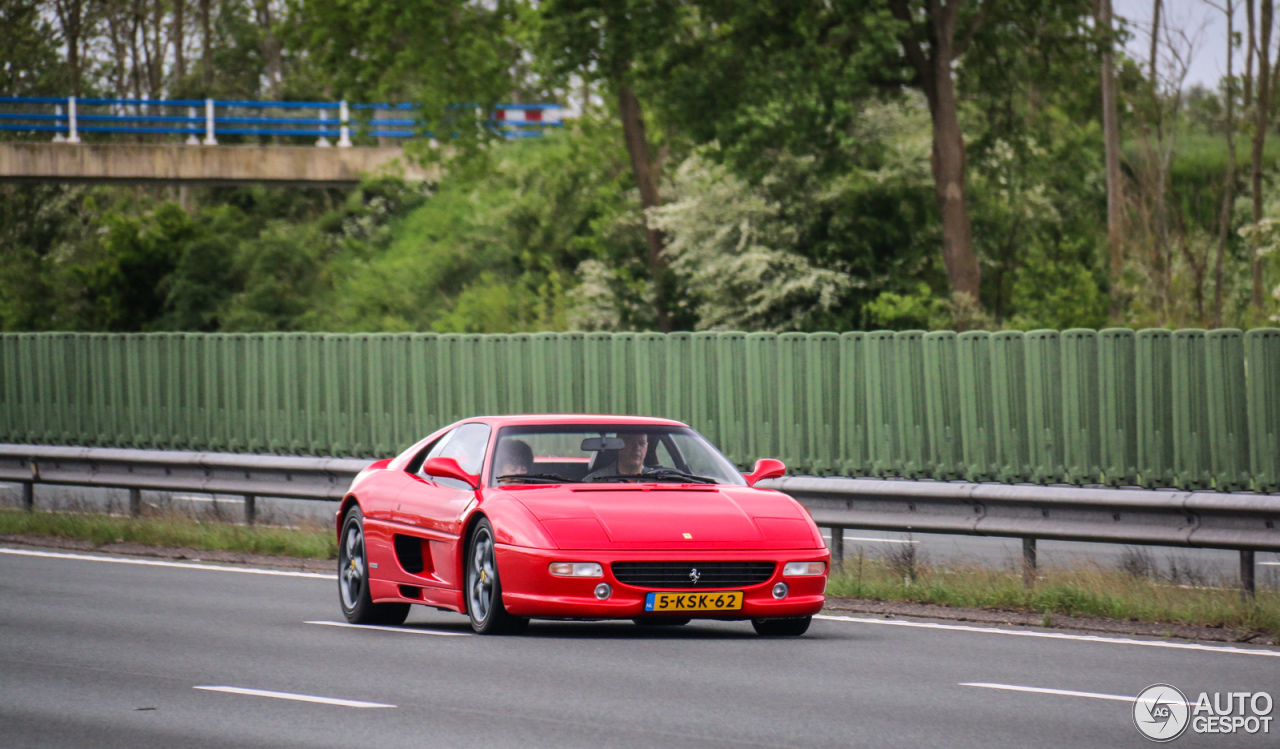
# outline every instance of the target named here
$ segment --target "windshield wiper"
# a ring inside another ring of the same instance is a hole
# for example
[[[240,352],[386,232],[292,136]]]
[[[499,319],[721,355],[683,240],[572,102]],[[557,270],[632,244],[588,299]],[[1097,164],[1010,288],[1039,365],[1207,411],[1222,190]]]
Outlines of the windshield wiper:
[[[634,481],[639,481],[647,478],[647,474],[613,474],[609,475],[604,475],[591,478],[589,482],[604,482],[621,480]]]
[[[660,482],[667,481],[684,483],[713,484],[717,483],[714,479],[698,476],[680,471],[673,468],[658,468],[649,470],[640,474],[616,474],[594,477],[591,482],[602,482],[620,480],[645,482],[650,481]]]
[[[673,468],[665,467],[661,467],[654,470],[646,475],[658,475],[665,478],[678,478],[683,480],[688,479],[687,483],[694,483],[717,484],[718,482],[712,478],[696,475]]]
[[[510,474],[498,476],[495,480],[514,479],[523,481],[530,480],[534,482],[553,483],[569,483],[567,479],[556,474],[532,473],[528,474]]]

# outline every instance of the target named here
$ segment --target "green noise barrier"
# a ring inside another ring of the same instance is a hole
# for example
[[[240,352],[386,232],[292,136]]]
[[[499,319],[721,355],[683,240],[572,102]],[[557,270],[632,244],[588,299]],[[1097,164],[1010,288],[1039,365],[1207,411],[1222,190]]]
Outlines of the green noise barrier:
[[[112,334],[44,333],[0,335],[0,442],[327,456],[387,457],[440,426],[468,416],[521,413],[612,413],[671,417],[693,425],[742,467],[761,457],[780,457],[795,473],[980,481],[1118,485],[1280,492],[1280,330],[1070,330],[1065,331],[784,333],[549,333],[498,335],[374,334]]]

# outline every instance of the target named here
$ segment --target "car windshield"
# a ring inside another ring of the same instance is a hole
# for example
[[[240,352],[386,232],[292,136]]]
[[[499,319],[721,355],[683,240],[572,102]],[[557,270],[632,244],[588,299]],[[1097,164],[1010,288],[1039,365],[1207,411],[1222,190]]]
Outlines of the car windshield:
[[[745,481],[734,465],[703,437],[688,427],[660,425],[536,425],[505,427],[500,430],[491,464],[489,485],[628,482],[744,485]]]

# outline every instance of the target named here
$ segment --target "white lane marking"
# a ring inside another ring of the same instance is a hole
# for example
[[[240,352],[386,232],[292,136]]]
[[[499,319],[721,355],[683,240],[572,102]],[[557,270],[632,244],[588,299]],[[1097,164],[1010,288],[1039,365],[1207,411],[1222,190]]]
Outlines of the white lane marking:
[[[1280,562],[1259,562],[1258,564],[1262,566],[1280,566]]]
[[[0,554],[4,554],[108,563],[220,571],[252,574],[332,580],[337,576],[332,574],[234,567],[204,564],[122,558],[66,553],[0,548]]]
[[[946,624],[827,615],[814,615],[816,619],[857,623],[899,626],[1015,636],[1114,644],[1120,644],[1219,653],[1259,656],[1280,657],[1280,651],[1241,648],[1228,646],[1215,646],[1192,643],[1181,643],[1106,637],[1101,636],[1014,630],[996,628]]]
[[[1114,695],[1110,694],[1032,687],[991,683],[961,683],[960,686],[965,686],[1010,691],[1065,696],[1069,696],[1132,703],[1136,701],[1136,696]],[[1193,707],[1196,703],[1183,703]]]
[[[321,621],[306,621],[305,624],[320,625],[367,630],[373,630],[393,632],[441,636],[471,636],[467,632],[454,632],[386,626],[353,624],[345,622]]]
[[[305,702],[359,708],[395,708],[395,705],[316,696],[282,692],[226,686],[195,686],[194,689],[207,691],[228,693],[242,695],[264,697]]]

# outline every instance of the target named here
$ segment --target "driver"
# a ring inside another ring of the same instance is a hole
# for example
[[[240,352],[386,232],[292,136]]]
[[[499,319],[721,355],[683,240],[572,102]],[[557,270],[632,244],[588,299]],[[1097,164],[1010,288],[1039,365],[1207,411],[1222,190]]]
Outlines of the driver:
[[[606,476],[621,475],[629,476],[634,475],[638,476],[645,472],[644,460],[648,450],[649,440],[647,433],[625,433],[619,435],[623,442],[623,447],[617,451],[617,461],[616,465],[605,466],[589,474],[583,478],[583,482],[590,482]]]

